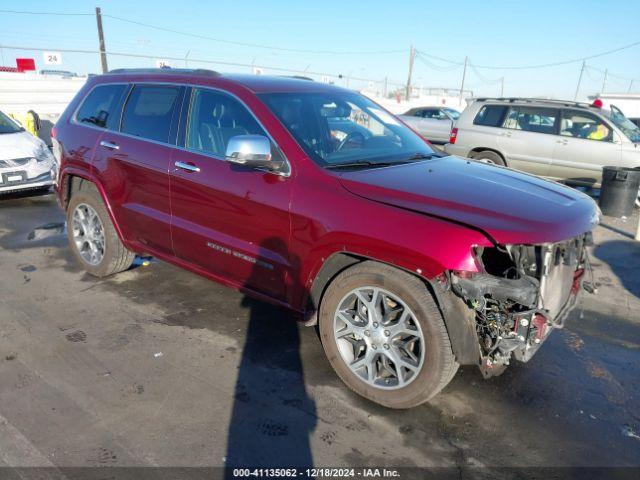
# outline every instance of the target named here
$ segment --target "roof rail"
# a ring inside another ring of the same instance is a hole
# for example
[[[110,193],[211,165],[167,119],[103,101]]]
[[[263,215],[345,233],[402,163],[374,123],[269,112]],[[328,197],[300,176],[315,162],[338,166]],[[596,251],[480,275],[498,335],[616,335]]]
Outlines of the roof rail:
[[[286,78],[290,78],[302,80],[311,81],[315,81],[311,78],[306,76],[298,75],[281,75],[281,77]]]
[[[185,75],[198,75],[216,77],[222,75],[218,72],[213,70],[205,69],[172,68],[168,68],[123,68],[111,70],[107,74],[148,74]]]
[[[512,103],[516,102],[531,103],[539,103],[558,104],[566,106],[591,107],[592,105],[588,103],[582,102],[572,101],[553,99],[533,98],[523,97],[484,97],[480,98],[476,98],[470,99],[478,102],[491,101],[499,101]]]

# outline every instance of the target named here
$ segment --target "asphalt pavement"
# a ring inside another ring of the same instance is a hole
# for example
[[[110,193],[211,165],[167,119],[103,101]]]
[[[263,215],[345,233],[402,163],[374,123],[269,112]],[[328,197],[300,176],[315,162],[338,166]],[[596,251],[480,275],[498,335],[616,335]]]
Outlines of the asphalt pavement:
[[[15,196],[0,200],[0,447],[0,467],[48,467],[44,472],[66,467],[263,466],[443,467],[487,478],[511,478],[515,466],[522,475],[542,467],[640,467],[640,243],[631,239],[638,217],[626,221],[607,218],[596,231],[592,257],[597,295],[585,294],[563,330],[554,332],[529,364],[513,364],[502,376],[484,381],[476,367],[463,367],[448,387],[429,403],[407,411],[388,410],[358,397],[340,382],[326,361],[314,328],[299,326],[289,312],[254,300],[196,275],[153,259],[108,279],[96,279],[83,272],[68,250],[63,215],[51,195],[32,197]],[[24,478],[17,469],[0,470]]]

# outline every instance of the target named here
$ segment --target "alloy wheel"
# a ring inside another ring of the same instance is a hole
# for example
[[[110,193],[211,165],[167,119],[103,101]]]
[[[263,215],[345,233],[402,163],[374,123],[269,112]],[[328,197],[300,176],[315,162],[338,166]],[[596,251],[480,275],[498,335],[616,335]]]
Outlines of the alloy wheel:
[[[73,238],[78,251],[83,260],[92,265],[97,265],[102,261],[105,251],[105,237],[104,228],[100,219],[94,208],[87,204],[81,203],[76,206],[73,213]]]
[[[369,385],[383,389],[395,389],[405,387],[417,377],[423,366],[425,354],[423,333],[412,311],[399,297],[379,287],[366,286],[352,290],[340,301],[334,317],[334,338],[342,359],[353,373]]]

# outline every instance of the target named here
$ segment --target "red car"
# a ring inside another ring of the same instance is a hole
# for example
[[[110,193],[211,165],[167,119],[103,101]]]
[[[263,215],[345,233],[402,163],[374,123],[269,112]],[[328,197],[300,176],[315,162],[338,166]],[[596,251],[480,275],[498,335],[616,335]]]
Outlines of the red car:
[[[561,327],[579,292],[586,262],[585,245],[599,216],[592,199],[567,187],[505,168],[435,153],[428,143],[377,104],[355,92],[303,79],[219,74],[206,70],[121,70],[90,78],[54,128],[55,150],[61,165],[57,188],[58,200],[66,212],[71,250],[89,273],[101,277],[129,269],[136,254],[151,255],[255,296],[292,309],[309,325],[317,324],[327,357],[341,379],[358,394],[388,407],[405,408],[420,404],[435,395],[450,381],[461,363],[478,365],[486,377],[500,373],[512,358],[527,362],[552,330]]]

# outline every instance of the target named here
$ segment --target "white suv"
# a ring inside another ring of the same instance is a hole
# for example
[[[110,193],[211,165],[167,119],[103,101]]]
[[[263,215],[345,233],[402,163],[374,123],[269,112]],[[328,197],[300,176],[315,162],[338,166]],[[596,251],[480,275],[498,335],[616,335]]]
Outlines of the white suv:
[[[572,184],[598,187],[602,179],[602,166],[640,167],[640,129],[623,115],[621,111],[614,106],[609,110],[602,109],[598,100],[592,104],[563,101],[517,98],[486,99],[474,99],[463,112],[451,132],[450,142],[444,146],[448,154],[468,157],[509,167]]]

